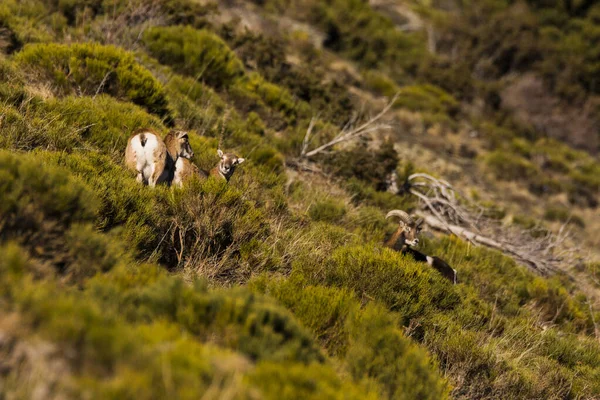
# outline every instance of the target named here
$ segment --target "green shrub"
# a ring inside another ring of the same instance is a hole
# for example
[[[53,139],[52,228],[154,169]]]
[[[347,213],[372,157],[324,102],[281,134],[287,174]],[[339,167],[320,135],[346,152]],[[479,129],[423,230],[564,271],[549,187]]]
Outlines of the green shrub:
[[[379,95],[383,96],[392,97],[398,92],[399,92],[399,88],[395,82],[386,75],[376,70],[368,70],[363,73],[364,78],[366,87],[370,90]]]
[[[63,167],[73,175],[81,177],[95,193],[95,197],[101,202],[95,221],[96,227],[103,231],[117,230],[132,253],[141,258],[155,257],[160,256],[160,247],[161,239],[168,227],[168,222],[158,218],[156,211],[161,201],[168,192],[167,188],[159,188],[151,193],[135,181],[134,173],[124,171],[123,167],[106,156],[92,152],[71,154],[51,153],[44,156],[53,162]]]
[[[74,225],[66,234],[65,240],[68,251],[68,265],[65,270],[66,275],[68,280],[72,282],[80,282],[97,274],[106,272],[118,265],[132,261],[132,257],[127,253],[123,247],[119,237],[116,235],[104,234],[96,231],[91,224],[85,225]]]
[[[39,147],[51,150],[62,150],[70,152],[83,148],[101,149],[110,154],[122,156],[128,138],[135,129],[148,127],[160,130],[164,129],[159,120],[133,104],[121,102],[105,95],[94,98],[90,97],[68,97],[57,99],[51,99],[45,102],[35,99],[16,109],[11,107],[2,107],[10,124],[0,126],[0,130],[3,134],[0,143],[0,147],[29,150]]]
[[[244,74],[243,65],[223,40],[214,34],[205,30],[197,30],[190,27],[173,26],[171,27],[156,27],[149,29],[144,32],[143,40],[149,52],[163,64],[172,66],[174,70],[216,87],[229,86],[236,79]]]
[[[73,93],[93,96],[99,93],[106,93],[119,99],[130,101],[145,108],[150,112],[168,120],[169,116],[166,97],[161,85],[151,73],[136,62],[132,54],[115,47],[96,44],[78,44],[68,45],[52,44],[43,44],[29,45],[16,55],[15,59],[19,66],[24,69],[37,81],[47,83],[54,87],[59,95],[65,95]]]
[[[223,181],[215,179],[209,179],[202,182],[193,182],[182,190],[174,192],[169,198],[162,218],[173,226],[175,234],[164,246],[165,252],[163,261],[168,265],[187,264],[194,272],[210,278],[237,281],[245,280],[251,269],[241,268],[238,262],[240,247],[251,240],[260,240],[268,234],[269,230],[264,209],[251,200],[245,198],[244,193]],[[201,262],[205,257],[215,257],[214,261],[210,263]]]
[[[364,67],[373,69],[379,67],[391,71],[394,76],[404,76],[404,71],[414,71],[420,60],[425,56],[427,51],[421,36],[417,34],[407,34],[397,29],[393,21],[374,9],[368,4],[360,0],[335,0],[326,2],[310,1],[253,0],[265,7],[270,11],[278,15],[283,14],[315,25],[325,32],[326,36],[324,42],[326,47],[360,63]]]
[[[491,123],[483,123],[479,128],[482,137],[487,143],[489,148],[493,150],[500,148],[505,148],[506,143],[512,142],[516,135],[514,131],[506,127],[498,126]],[[528,152],[528,146],[523,146],[522,150]],[[523,142],[517,142],[517,144],[523,144]]]
[[[221,34],[228,42],[245,65],[252,66],[268,81],[288,90],[293,97],[309,104],[314,110],[319,110],[321,118],[327,119],[335,124],[344,124],[354,109],[348,88],[338,82],[342,79],[331,80],[323,66],[324,62],[323,57],[308,42],[308,38],[302,38],[300,46],[292,39],[282,36],[267,35],[246,30],[240,31],[234,22],[222,26]],[[298,49],[302,53],[298,62],[290,63],[287,54],[290,49]],[[291,37],[298,36],[298,32],[294,32]]]
[[[69,175],[67,171],[54,165],[47,163],[44,159],[32,154],[15,154],[5,151],[0,151],[0,169],[2,173],[1,185],[4,198],[0,210],[3,216],[3,232],[7,233],[14,229],[26,231],[31,228],[38,228],[46,220],[53,220],[65,226],[81,221],[87,221],[93,218],[97,210],[98,202],[88,187],[80,180]]]
[[[122,315],[132,322],[142,322],[148,320],[165,320],[176,324],[200,340],[207,341],[241,352],[253,360],[292,361],[303,363],[320,362],[325,361],[321,353],[305,330],[299,325],[289,313],[260,296],[254,295],[243,290],[220,290],[208,291],[205,285],[198,283],[192,287],[186,285],[179,278],[169,277],[163,272],[154,272],[147,281],[148,272],[119,267],[109,276],[99,276],[90,282],[91,289],[95,297],[103,302],[107,312]]]
[[[497,178],[503,180],[531,180],[538,177],[540,173],[538,169],[529,161],[518,156],[510,154],[506,152],[498,150],[491,153],[486,157],[485,161],[487,165]]]
[[[544,219],[553,222],[558,221],[564,223],[568,222],[569,223],[577,226],[583,228],[585,227],[585,221],[579,215],[573,214],[572,210],[564,207],[556,206],[551,206],[545,210]]]
[[[395,327],[397,321],[380,306],[368,305],[361,313],[354,313],[349,322],[350,343],[346,358],[350,372],[354,378],[358,380],[365,376],[374,377],[379,385],[382,397],[398,399],[442,399],[449,398],[449,389],[446,382],[433,368],[432,363],[426,352],[416,346]]]
[[[304,103],[298,103],[286,89],[272,83],[265,81],[259,74],[250,74],[247,78],[244,79],[238,84],[242,85],[244,91],[255,93],[270,107],[280,112],[287,117],[292,117],[299,113],[303,114],[307,116],[310,110],[308,106]]]
[[[329,285],[350,289],[360,297],[372,298],[381,302],[401,316],[403,324],[407,324],[412,318],[423,318],[436,309],[451,309],[460,303],[458,295],[451,286],[432,270],[425,265],[414,262],[389,249],[374,248],[368,244],[364,246],[342,247],[334,251],[323,270],[321,279]],[[308,275],[313,266],[309,265],[297,266]],[[363,279],[366,275],[370,279]]]
[[[347,382],[342,382],[331,369],[320,365],[311,365],[307,367],[292,364],[283,366],[271,363],[259,363],[248,380],[261,389],[266,399],[278,400],[313,399],[378,399],[376,393],[372,391],[365,391]]]
[[[276,299],[281,304],[293,312],[294,316],[306,327],[312,332],[314,336],[331,355],[338,356],[345,354],[348,344],[348,334],[346,323],[350,312],[357,306],[353,294],[343,289],[338,289],[309,285],[301,275],[296,273],[288,279],[281,279],[269,278],[266,274],[251,280],[250,285],[253,289]]]
[[[46,125],[49,135],[58,135],[66,133],[59,131],[63,125],[68,126],[70,131],[83,142],[103,150],[109,154],[116,153],[122,156],[128,140],[134,130],[141,128],[153,128],[159,131],[165,130],[159,120],[132,104],[118,101],[108,96],[103,95],[95,98],[87,97],[75,97],[69,96],[63,99],[51,100],[44,104],[39,111],[39,115],[43,115],[50,120]],[[72,151],[75,146],[71,145],[65,149]],[[55,127],[53,121],[58,121],[59,125]]]
[[[321,221],[333,223],[339,223],[346,213],[346,209],[345,204],[335,200],[331,199],[325,199],[325,200],[316,202],[311,205],[308,211],[309,216],[315,221]]]
[[[75,382],[67,387],[70,394],[107,398],[153,398],[174,395],[178,398],[197,398],[210,390],[218,397],[232,390],[242,398],[253,398],[264,391],[266,398],[277,398],[262,376],[277,376],[278,371],[291,371],[295,379],[279,381],[286,386],[285,393],[292,398],[321,389],[326,390],[335,398],[346,398],[341,394],[356,393],[355,398],[365,398],[364,393],[358,386],[338,376],[332,367],[326,365],[310,339],[289,314],[263,299],[243,291],[209,291],[200,283],[190,286],[152,265],[130,268],[123,266],[91,280],[81,289],[67,288],[50,278],[43,282],[31,280],[30,275],[35,267],[15,245],[0,247],[3,256],[0,260],[0,301],[7,310],[21,312],[19,340],[28,340],[34,333],[38,341],[41,337],[60,351],[53,359],[67,367],[59,382]],[[15,390],[28,393],[27,386],[38,381],[26,380],[10,369],[8,394]],[[165,367],[169,372],[168,385],[163,382]],[[60,357],[68,348],[73,354],[69,357]],[[260,362],[256,365],[248,362],[247,356]],[[61,387],[53,389],[52,393],[62,393]],[[233,377],[243,378],[244,385]],[[311,376],[310,371],[319,372]]]
[[[47,42],[53,40],[54,34],[50,26],[53,18],[52,14],[44,2],[35,0],[31,1],[4,0],[0,5],[0,25],[3,29],[3,33],[4,39],[2,45],[5,49],[1,49],[9,54],[20,49],[24,44],[32,42]]]
[[[433,113],[438,113],[447,114],[451,116],[455,115],[459,109],[459,103],[449,94],[442,89],[432,85],[427,84],[416,86],[408,86],[401,88],[399,96],[395,103],[395,107],[402,107],[414,111],[425,111]]]
[[[374,188],[379,191],[386,191],[388,187],[388,180],[391,174],[395,171],[399,161],[399,157],[391,140],[385,140],[380,144],[378,149],[369,149],[368,142],[362,141],[349,150],[342,150],[335,152],[330,156],[325,159],[329,171],[347,179],[352,178],[360,179]]]
[[[344,289],[310,285],[300,274],[295,273],[288,279],[270,279],[265,275],[251,282],[251,286],[263,293],[269,294],[291,310],[302,323],[309,328],[331,354],[344,360],[344,367],[356,382],[372,381],[383,398],[445,398],[447,394],[446,382],[439,376],[426,353],[408,339],[398,330],[396,316],[378,305],[370,304],[362,308],[355,295]]]
[[[354,178],[349,178],[346,183],[346,189],[352,197],[353,202],[357,205],[363,204],[378,207],[385,210],[400,209],[410,211],[416,206],[416,200],[411,196],[401,196],[397,194],[385,191],[378,191],[367,183]]]
[[[3,200],[0,206],[0,216],[3,222],[0,227],[0,240],[15,240],[24,245],[36,256],[60,268],[64,268],[69,250],[64,238],[66,232],[73,224],[91,222],[98,210],[98,200],[88,186],[78,179],[70,175],[68,171],[53,164],[36,155],[12,154],[6,151],[0,151],[0,190],[3,194]]]
[[[569,174],[569,185],[568,192],[571,203],[580,205],[586,207],[590,207],[594,208],[598,206],[598,194],[600,191],[600,165],[597,163],[588,163],[588,164],[578,168]]]

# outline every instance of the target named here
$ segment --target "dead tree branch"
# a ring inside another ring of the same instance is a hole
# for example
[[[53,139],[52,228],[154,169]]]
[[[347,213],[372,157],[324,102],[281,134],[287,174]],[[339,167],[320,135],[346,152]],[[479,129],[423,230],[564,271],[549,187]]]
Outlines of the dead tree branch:
[[[564,245],[570,233],[564,224],[556,234],[549,232],[539,235],[540,231],[518,229],[502,226],[499,221],[489,218],[485,216],[485,208],[469,200],[459,192],[448,182],[423,173],[417,173],[409,176],[407,180],[408,191],[423,202],[423,211],[418,213],[432,229],[455,235],[476,245],[481,245],[498,250],[510,256],[539,273],[545,275],[555,272],[560,263],[573,261],[577,249]]]
[[[303,141],[303,145],[301,154],[301,158],[309,158],[318,154],[320,154],[337,144],[355,139],[359,137],[367,135],[370,133],[391,128],[389,124],[380,122],[381,118],[387,114],[397,100],[399,93],[397,93],[379,113],[357,127],[354,127],[355,119],[351,119],[337,135],[330,141],[308,152],[308,146],[316,120],[313,119],[309,125]]]
[[[426,224],[432,228],[441,231],[453,234],[466,240],[476,245],[483,245],[500,251],[510,256],[515,258],[520,262],[525,264],[543,275],[548,275],[556,270],[551,262],[535,255],[535,252],[530,249],[520,249],[508,243],[503,243],[493,239],[468,230],[459,226],[446,223],[433,216],[422,213],[417,214],[424,219]]]

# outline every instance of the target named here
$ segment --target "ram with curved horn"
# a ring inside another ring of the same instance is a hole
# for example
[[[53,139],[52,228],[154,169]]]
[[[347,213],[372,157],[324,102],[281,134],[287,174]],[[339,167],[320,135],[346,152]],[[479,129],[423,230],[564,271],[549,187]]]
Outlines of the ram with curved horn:
[[[421,229],[423,221],[422,219],[415,221],[409,214],[402,210],[392,210],[386,215],[386,219],[393,217],[397,217],[399,220],[399,226],[398,228],[386,243],[387,246],[399,251],[403,251],[405,247],[413,246],[417,246],[419,243],[418,235]]]
[[[409,214],[402,210],[392,210],[386,215],[386,219],[396,216],[399,220],[399,226],[397,229],[385,243],[386,246],[401,252],[406,255],[410,255],[415,261],[421,262],[425,262],[442,274],[446,278],[455,284],[457,283],[457,271],[450,266],[443,260],[437,257],[426,255],[412,248],[419,244],[418,234],[420,233],[423,222],[422,218],[415,221]]]

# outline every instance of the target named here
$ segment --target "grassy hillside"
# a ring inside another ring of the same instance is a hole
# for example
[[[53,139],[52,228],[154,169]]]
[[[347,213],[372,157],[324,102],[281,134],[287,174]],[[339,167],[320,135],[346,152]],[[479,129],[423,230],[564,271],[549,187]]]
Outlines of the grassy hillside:
[[[3,0],[0,4],[0,346],[0,397],[13,398],[401,399],[498,398],[590,399],[600,397],[599,267],[598,258],[600,163],[596,155],[598,130],[581,129],[576,141],[559,123],[556,134],[545,130],[544,117],[570,118],[566,103],[589,111],[576,127],[596,126],[598,52],[593,46],[600,9],[587,1],[517,3],[493,0],[464,5],[446,2],[330,0],[326,1],[68,0]],[[384,218],[389,209],[417,210],[419,200],[409,194],[387,192],[387,178],[394,173],[400,183],[414,170],[450,179],[489,209],[502,224],[553,231],[565,223],[574,231],[569,246],[580,245],[578,261],[544,278],[498,252],[445,235],[423,234],[420,249],[443,258],[459,271],[459,285],[452,285],[434,270],[383,246],[384,238],[398,226]],[[195,180],[183,188],[141,186],[122,162],[130,133],[145,126],[164,133],[173,128],[189,130],[196,165],[208,170],[218,162],[217,147],[247,158],[228,184],[215,179]],[[333,149],[303,164],[298,161],[308,126],[315,125],[311,149],[331,139],[348,123],[375,114],[395,92],[401,93],[385,120],[394,128]],[[531,83],[553,107],[520,108]],[[528,34],[543,39],[539,48],[529,49]]]

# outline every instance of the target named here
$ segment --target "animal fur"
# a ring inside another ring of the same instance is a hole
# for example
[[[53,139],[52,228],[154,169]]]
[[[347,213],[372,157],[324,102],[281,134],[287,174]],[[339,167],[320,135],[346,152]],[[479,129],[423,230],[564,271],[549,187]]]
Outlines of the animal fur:
[[[457,283],[457,271],[450,266],[443,260],[437,257],[426,255],[414,249],[413,246],[417,246],[419,242],[418,235],[420,232],[423,221],[422,219],[415,221],[405,212],[401,210],[393,210],[386,215],[386,219],[393,216],[398,217],[400,221],[397,229],[385,243],[385,245],[406,255],[410,255],[415,261],[426,263],[435,269],[446,278],[455,284]]]
[[[125,165],[130,169],[137,173],[137,181],[153,187],[157,184],[165,183],[170,184],[173,179],[175,171],[175,164],[180,157],[188,158],[193,156],[193,152],[189,143],[187,132],[179,131],[171,131],[163,140],[156,131],[149,129],[142,129],[137,131],[129,138],[125,154]]]
[[[186,182],[193,178],[191,177],[197,176],[201,179],[205,179],[212,176],[218,179],[223,179],[229,181],[237,166],[244,162],[246,159],[238,157],[232,153],[224,153],[219,149],[217,153],[220,158],[219,162],[214,168],[209,171],[202,170],[190,161],[187,159],[181,158],[177,160],[173,182],[173,184],[181,187]]]

